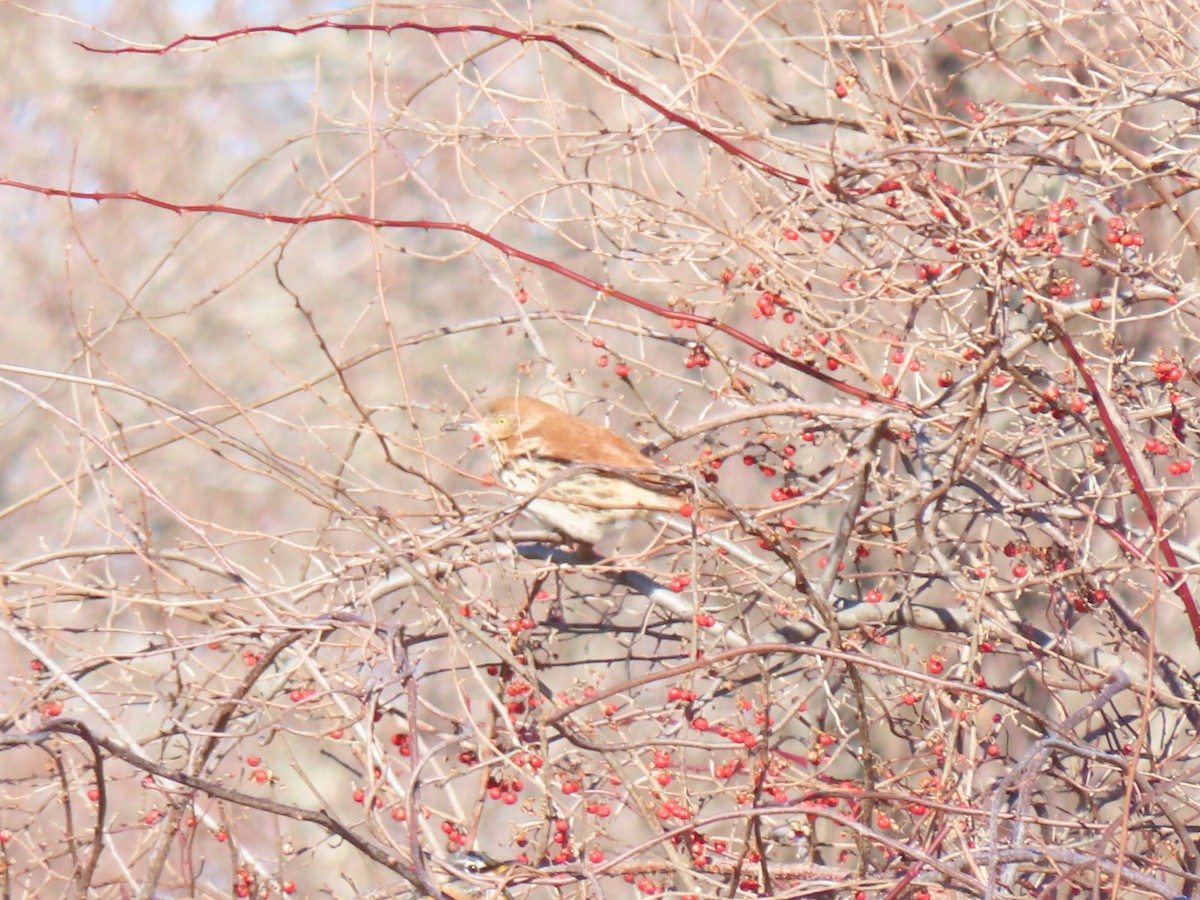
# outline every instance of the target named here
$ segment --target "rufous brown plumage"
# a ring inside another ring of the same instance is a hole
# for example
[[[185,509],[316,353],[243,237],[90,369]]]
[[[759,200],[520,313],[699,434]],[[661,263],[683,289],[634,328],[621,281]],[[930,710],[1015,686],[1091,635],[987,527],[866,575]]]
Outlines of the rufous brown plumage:
[[[607,429],[532,397],[511,396],[492,399],[485,405],[482,419],[471,427],[482,435],[489,449],[497,478],[513,493],[532,496],[526,509],[549,527],[571,539],[591,546],[610,528],[656,512],[677,512],[685,501],[686,481],[657,467],[628,440]]]

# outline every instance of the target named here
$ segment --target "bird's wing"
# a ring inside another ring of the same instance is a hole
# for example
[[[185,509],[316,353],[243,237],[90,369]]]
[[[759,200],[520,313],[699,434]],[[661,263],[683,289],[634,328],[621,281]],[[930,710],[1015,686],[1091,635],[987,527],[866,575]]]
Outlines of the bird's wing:
[[[655,462],[643,454],[632,443],[608,430],[583,420],[577,420],[574,424],[571,443],[572,452],[570,461],[582,464],[652,473],[659,470]]]
[[[610,470],[625,475],[632,481],[653,490],[675,493],[688,486],[687,479],[659,467],[653,460],[641,453],[635,445],[608,430],[581,420],[574,436],[572,459],[562,460],[577,465],[594,466],[602,470]]]

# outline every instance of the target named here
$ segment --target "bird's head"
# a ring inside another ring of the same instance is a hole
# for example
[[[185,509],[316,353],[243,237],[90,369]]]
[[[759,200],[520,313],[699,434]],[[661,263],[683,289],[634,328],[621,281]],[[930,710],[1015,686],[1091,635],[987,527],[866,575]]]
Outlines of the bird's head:
[[[512,900],[511,895],[502,888],[496,889],[483,887],[481,882],[474,882],[475,877],[502,873],[512,865],[496,859],[481,851],[475,850],[461,850],[449,855],[444,861],[443,866],[451,876],[449,881],[441,885],[442,893],[453,900],[476,900],[476,898],[489,898],[489,900]],[[472,880],[464,880],[462,876]]]
[[[474,875],[492,872],[499,872],[509,867],[509,864],[494,858],[482,851],[476,850],[461,850],[449,855],[445,860],[450,866],[465,873]]]
[[[573,418],[547,403],[531,397],[517,396],[496,397],[483,405],[480,416],[476,419],[468,418],[446,426],[445,430],[473,431],[479,434],[489,443],[497,445],[509,442],[515,435],[538,433],[559,420]]]

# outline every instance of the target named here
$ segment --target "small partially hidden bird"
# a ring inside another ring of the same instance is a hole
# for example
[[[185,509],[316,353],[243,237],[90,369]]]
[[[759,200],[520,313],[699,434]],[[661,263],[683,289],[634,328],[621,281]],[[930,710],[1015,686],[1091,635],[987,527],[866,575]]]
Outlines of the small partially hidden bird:
[[[526,509],[547,527],[582,545],[593,546],[609,529],[652,514],[679,512],[688,499],[688,480],[659,468],[624,437],[530,396],[506,396],[487,401],[480,421],[451,426],[458,429],[478,431],[488,446],[497,479],[516,494],[531,496]]]
[[[492,873],[499,874],[510,868],[510,864],[497,860],[479,850],[462,850],[449,855],[434,879],[443,895],[450,900],[512,900],[511,895],[501,887],[490,887],[485,885],[482,879],[478,882],[469,881],[461,875],[482,876]],[[406,890],[397,896],[397,900],[430,900],[429,896],[416,889]]]

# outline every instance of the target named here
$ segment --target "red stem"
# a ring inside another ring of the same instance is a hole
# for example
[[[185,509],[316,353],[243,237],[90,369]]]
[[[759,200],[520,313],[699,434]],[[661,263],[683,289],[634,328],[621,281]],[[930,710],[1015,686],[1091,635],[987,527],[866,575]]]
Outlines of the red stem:
[[[460,232],[489,245],[505,255],[551,271],[600,293],[628,303],[656,316],[711,328],[771,357],[778,362],[818,380],[841,392],[865,401],[881,403],[915,412],[908,403],[860,388],[830,376],[816,367],[792,358],[758,339],[713,317],[669,309],[594,280],[551,260],[524,251],[470,225],[453,222],[384,219],[339,212],[294,216],[215,204],[176,204],[134,192],[84,192],[29,184],[0,177],[0,186],[8,186],[52,196],[94,201],[131,200],[178,213],[218,213],[298,226],[331,221],[353,222],[378,228],[415,229]]]
[[[383,32],[390,35],[393,31],[412,30],[436,36],[463,33],[482,33],[522,43],[541,43],[555,46],[581,65],[640,101],[670,121],[683,126],[703,136],[733,156],[746,162],[763,172],[800,186],[811,186],[810,179],[774,166],[738,147],[734,143],[695,121],[672,110],[555,35],[514,31],[493,26],[475,25],[434,26],[408,21],[387,25],[360,23],[339,23],[328,19],[295,28],[277,25],[252,26],[212,35],[185,35],[167,44],[153,48],[129,47],[114,49],[97,48],[81,42],[75,44],[90,52],[108,54],[139,54],[162,55],[184,44],[193,42],[216,43],[229,38],[261,33],[279,33],[294,36],[321,29],[332,28],[348,32],[363,31]]]
[[[1182,574],[1182,568],[1168,538],[1163,534],[1156,504],[1139,475],[1132,456],[1131,448],[1126,444],[1107,404],[1102,398],[1104,394],[1082,354],[1067,332],[1062,322],[1047,310],[1046,317],[1086,385],[1095,403],[1100,418],[1133,488],[1151,528],[1155,545],[1168,566],[1159,572],[1159,577],[1180,599],[1191,623],[1195,640],[1200,646],[1200,610]]]

